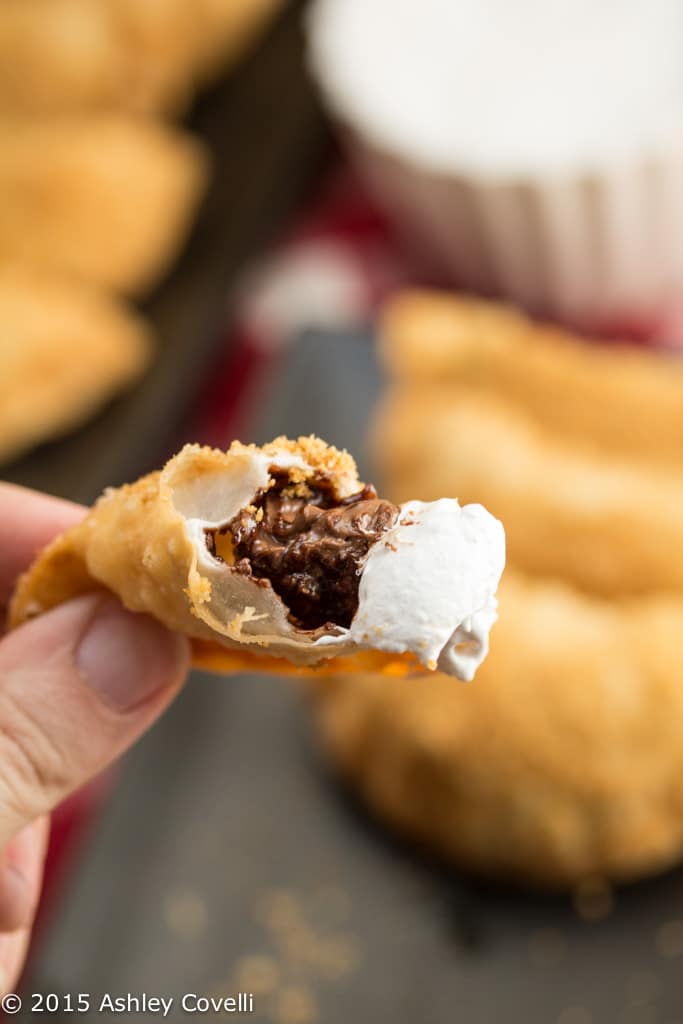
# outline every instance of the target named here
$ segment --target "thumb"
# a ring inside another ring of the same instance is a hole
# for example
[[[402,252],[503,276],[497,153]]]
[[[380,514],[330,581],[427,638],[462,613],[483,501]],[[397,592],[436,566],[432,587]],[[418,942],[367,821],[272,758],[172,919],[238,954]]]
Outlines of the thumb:
[[[125,611],[112,597],[89,594],[30,621],[0,641],[0,850],[22,826],[54,808],[62,799],[117,757],[154,721],[178,691],[189,665],[187,640],[168,632],[152,618]]]

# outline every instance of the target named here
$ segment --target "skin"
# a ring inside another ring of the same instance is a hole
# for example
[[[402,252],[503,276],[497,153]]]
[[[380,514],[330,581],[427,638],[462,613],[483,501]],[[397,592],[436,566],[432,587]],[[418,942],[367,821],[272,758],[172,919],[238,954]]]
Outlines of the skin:
[[[189,667],[189,654],[186,639],[171,634],[150,618],[127,612],[110,597],[89,594],[29,622],[0,639],[0,992],[14,990],[24,963],[41,888],[51,811],[68,795],[88,781],[132,745],[156,720],[180,689]],[[0,484],[0,623],[5,621],[4,613],[18,575],[25,570],[43,546],[86,514],[82,507],[10,485]]]

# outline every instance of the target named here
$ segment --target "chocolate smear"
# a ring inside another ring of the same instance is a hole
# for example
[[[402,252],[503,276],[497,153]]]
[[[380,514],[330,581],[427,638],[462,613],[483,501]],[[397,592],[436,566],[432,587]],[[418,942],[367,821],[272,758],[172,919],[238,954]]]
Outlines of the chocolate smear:
[[[357,493],[341,500],[336,498],[328,482],[323,479],[292,485],[285,473],[272,468],[275,484],[256,497],[252,505],[242,510],[221,531],[207,531],[207,545],[212,554],[216,553],[215,533],[227,533],[231,542],[236,569],[257,579],[267,579],[290,611],[290,618],[300,629],[312,630],[328,625],[349,627],[358,607],[360,574],[370,547],[395,524],[399,511],[396,505],[378,498],[374,487],[366,486]]]

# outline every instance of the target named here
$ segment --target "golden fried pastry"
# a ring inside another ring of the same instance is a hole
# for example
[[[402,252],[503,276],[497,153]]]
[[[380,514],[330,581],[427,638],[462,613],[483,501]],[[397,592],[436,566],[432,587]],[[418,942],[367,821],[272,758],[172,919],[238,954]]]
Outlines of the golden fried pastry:
[[[270,14],[281,5],[282,0],[4,0],[0,6],[0,115],[34,115],[75,113],[97,110],[125,110],[142,113],[174,111],[184,106],[199,81],[239,56]]]
[[[132,90],[132,83],[127,79],[125,54],[116,33],[107,5],[93,0],[4,0],[0,6],[0,114],[50,114],[118,105]]]
[[[171,111],[183,106],[194,90],[240,57],[268,20],[282,5],[283,0],[106,0],[105,6],[118,35],[134,87],[122,85],[121,104],[139,110]]]
[[[0,347],[0,461],[5,461],[35,444],[63,433],[80,424],[113,395],[131,384],[143,372],[151,354],[151,338],[148,328],[138,316],[113,299],[88,286],[33,270],[0,264],[0,322],[3,326]]]
[[[102,15],[107,21],[125,76],[120,79],[118,94],[111,105],[133,111],[171,113],[185,107],[195,89],[194,70],[203,29],[203,20],[197,3],[192,0],[100,0]]]
[[[595,875],[624,880],[667,867],[683,855],[683,758],[681,739],[683,641],[683,369],[675,359],[627,349],[591,347],[557,329],[538,326],[512,310],[479,300],[408,292],[391,303],[384,318],[383,356],[392,381],[375,423],[375,450],[393,501],[410,492],[425,500],[444,491],[466,501],[476,494],[505,523],[511,565],[500,588],[500,619],[491,636],[491,651],[471,688],[450,688],[439,675],[382,686],[377,677],[340,677],[311,683],[322,732],[333,759],[376,812],[410,836],[479,874],[561,887]]]
[[[447,393],[420,389],[395,389],[384,401],[375,424],[375,446],[383,461],[385,487],[392,500],[402,500],[409,494],[429,501],[443,493],[455,493],[462,502],[480,500],[505,524],[510,562],[534,574],[560,577],[585,590],[607,596],[641,593],[653,590],[683,590],[683,471],[678,473],[659,465],[591,451],[575,446],[564,436],[547,431],[521,407],[495,394],[453,385]]]
[[[201,30],[195,65],[195,72],[200,81],[210,78],[227,65],[235,62],[249,46],[269,19],[284,6],[284,0],[196,0],[197,19]]]
[[[683,589],[683,360],[621,346],[590,345],[558,329],[538,325],[510,308],[475,299],[424,292],[407,292],[392,300],[384,315],[382,352],[392,382],[376,418],[375,445],[389,495],[397,497],[409,492],[425,500],[445,490],[467,501],[474,494],[505,522],[511,563],[529,573],[562,578],[587,591],[607,596]]]
[[[378,498],[374,489],[358,481],[354,459],[314,438],[278,439],[262,448],[235,443],[225,452],[189,445],[160,471],[120,489],[107,491],[84,521],[52,543],[20,581],[10,609],[10,624],[15,626],[69,598],[94,589],[109,588],[132,610],[149,612],[168,627],[194,638],[198,662],[231,669],[253,667],[254,655],[282,658],[305,667],[340,655],[344,664],[359,652],[378,653],[369,663],[401,672],[401,655],[410,654],[427,667],[469,679],[486,654],[489,630],[496,617],[495,593],[504,564],[504,537],[501,525],[480,506],[461,507],[452,499],[398,506]]]
[[[672,865],[683,854],[683,685],[683,597],[645,597],[618,604],[582,595],[562,585],[526,579],[507,571],[500,588],[500,620],[492,632],[490,653],[471,686],[460,686],[439,675],[388,681],[376,676],[321,677],[311,682],[316,714],[325,744],[333,760],[375,812],[409,836],[478,874],[549,886],[564,886],[591,875],[627,880]]]
[[[66,272],[117,291],[138,292],[151,286],[170,264],[192,221],[206,181],[206,162],[203,148],[188,136],[160,125],[116,115],[22,122],[0,121],[0,260],[18,259]]]
[[[629,346],[592,344],[557,327],[536,323],[512,307],[464,296],[424,291],[408,291],[400,294],[384,309],[382,354],[392,379],[418,387],[448,391],[453,384],[500,395],[525,410],[543,429],[590,450],[667,465],[678,471],[683,461],[683,359]]]

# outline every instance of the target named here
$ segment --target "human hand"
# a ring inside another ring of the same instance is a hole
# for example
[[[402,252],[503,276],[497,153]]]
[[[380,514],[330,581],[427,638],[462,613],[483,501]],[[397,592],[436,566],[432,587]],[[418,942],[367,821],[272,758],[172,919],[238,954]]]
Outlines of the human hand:
[[[111,597],[101,593],[78,598],[26,623],[0,640],[0,991],[13,990],[23,965],[40,892],[51,810],[128,748],[159,716],[179,690],[190,663],[186,638],[171,634],[149,617],[127,612]],[[15,580],[42,546],[85,515],[84,508],[10,485],[0,484],[0,629]]]

